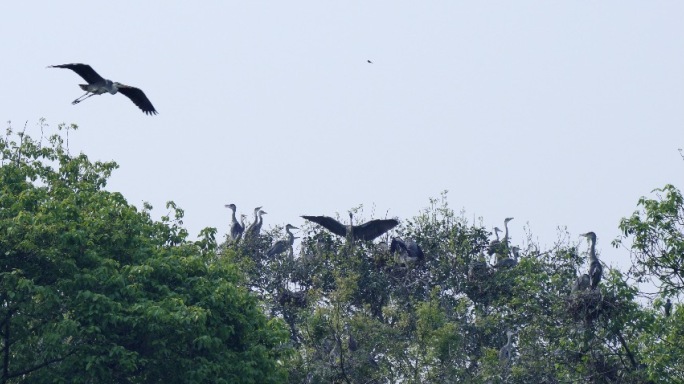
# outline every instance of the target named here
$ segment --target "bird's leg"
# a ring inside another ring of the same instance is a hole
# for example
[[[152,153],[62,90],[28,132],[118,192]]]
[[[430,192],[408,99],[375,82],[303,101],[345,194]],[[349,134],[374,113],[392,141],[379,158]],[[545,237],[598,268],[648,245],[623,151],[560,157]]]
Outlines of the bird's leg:
[[[78,98],[72,102],[72,106],[73,105],[77,104],[84,100],[94,95],[94,93],[86,92],[86,93]]]

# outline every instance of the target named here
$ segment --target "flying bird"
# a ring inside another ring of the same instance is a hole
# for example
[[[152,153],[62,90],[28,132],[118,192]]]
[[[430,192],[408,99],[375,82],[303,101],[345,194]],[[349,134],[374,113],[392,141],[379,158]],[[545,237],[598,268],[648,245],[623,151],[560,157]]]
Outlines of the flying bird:
[[[373,64],[374,63],[370,60],[367,60],[367,63]]]
[[[80,88],[87,92],[72,102],[74,105],[94,95],[100,95],[106,93],[115,94],[119,92],[126,96],[146,114],[151,115],[158,113],[150,101],[141,89],[105,79],[92,69],[92,67],[86,64],[75,63],[73,64],[68,64],[48,66],[48,68],[64,68],[72,70],[82,77],[88,84],[79,84]]]
[[[398,220],[390,219],[381,220],[379,219],[373,220],[357,226],[352,225],[352,214],[350,211],[350,225],[346,226],[340,223],[336,220],[327,216],[300,216],[303,218],[318,224],[329,230],[331,232],[336,235],[354,240],[358,240],[371,241],[393,228],[399,224]]]

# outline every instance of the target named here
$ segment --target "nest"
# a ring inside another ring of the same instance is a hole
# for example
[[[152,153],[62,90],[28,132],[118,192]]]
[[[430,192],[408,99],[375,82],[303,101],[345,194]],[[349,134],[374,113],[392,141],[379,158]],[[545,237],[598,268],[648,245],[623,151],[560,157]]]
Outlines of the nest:
[[[566,303],[568,312],[574,321],[583,321],[587,323],[591,323],[602,315],[609,317],[616,307],[615,298],[611,296],[604,297],[598,289],[594,290],[589,290],[573,292],[566,299]]]

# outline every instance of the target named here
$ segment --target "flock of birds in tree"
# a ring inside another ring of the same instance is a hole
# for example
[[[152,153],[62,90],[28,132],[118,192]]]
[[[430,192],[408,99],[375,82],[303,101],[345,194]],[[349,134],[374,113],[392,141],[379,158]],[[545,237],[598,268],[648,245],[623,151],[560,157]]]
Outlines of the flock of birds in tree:
[[[85,93],[71,103],[77,104],[90,97],[107,93],[112,94],[121,93],[127,97],[147,115],[153,115],[158,113],[150,101],[141,89],[103,78],[90,65],[77,63],[48,66],[48,68],[63,68],[72,70],[84,79],[88,84],[78,84]],[[350,211],[350,225],[345,225],[328,216],[301,216],[305,219],[320,225],[336,235],[345,238],[351,242],[358,240],[371,241],[397,226],[399,222],[394,219],[377,219],[358,225],[353,225],[353,217]],[[500,229],[495,226],[494,231],[496,239],[492,240],[487,249],[488,256],[495,256],[494,268],[514,268],[519,262],[519,247],[508,247],[509,234],[508,223],[514,218],[505,218],[504,223],[504,239],[499,238]],[[586,237],[590,245],[589,252],[589,271],[579,276],[572,286],[572,293],[596,289],[602,277],[602,265],[595,254],[596,235],[593,231],[580,235]],[[242,214],[239,223],[236,217],[236,204],[229,204],[225,206],[232,210],[232,220],[229,236],[232,242],[238,242],[243,238],[251,240],[258,237],[263,224],[263,215],[267,213],[259,207],[254,208],[254,221],[245,229],[246,215]],[[424,259],[425,255],[419,245],[413,240],[406,241],[396,236],[391,242],[390,253],[397,254],[400,262],[404,264]],[[288,223],[285,228],[287,235],[287,239],[276,241],[267,252],[267,256],[272,257],[291,249],[296,238],[290,230],[298,228]],[[500,351],[499,356],[502,362],[507,363],[510,359],[512,349],[511,338],[516,332],[507,331],[507,343]],[[487,268],[486,262],[479,260],[470,265],[469,276]],[[664,307],[666,316],[670,315],[672,305],[669,298]],[[371,60],[366,61],[372,65]]]
[[[141,89],[102,78],[90,65],[75,63],[49,66],[49,68],[63,68],[72,70],[82,77],[88,84],[78,84],[86,93],[73,101],[74,105],[92,96],[107,93],[113,94],[120,93],[127,97],[147,115],[152,115],[158,113],[150,101]],[[349,225],[345,225],[328,216],[300,216],[304,219],[320,225],[335,235],[346,238],[350,243],[358,240],[372,241],[398,225],[397,219],[377,219],[358,225],[353,225],[353,215],[349,212]],[[495,239],[491,241],[487,249],[488,256],[495,256],[494,268],[514,268],[519,262],[519,247],[509,247],[509,233],[508,224],[513,218],[504,219],[504,239],[499,239],[500,228],[494,227]],[[587,238],[589,245],[589,271],[579,276],[572,286],[572,292],[590,291],[596,290],[602,277],[602,266],[596,255],[596,235],[593,231],[580,235]],[[236,204],[225,205],[232,211],[232,221],[229,233],[230,241],[239,242],[243,237],[247,240],[253,240],[259,236],[263,223],[263,215],[268,213],[257,206],[254,210],[254,221],[245,229],[246,215],[242,214],[239,222],[236,217]],[[414,240],[405,241],[399,237],[394,237],[389,248],[391,254],[396,254],[403,265],[425,259],[424,252]],[[296,236],[290,231],[298,228],[288,223],[285,228],[288,239],[277,240],[267,251],[267,257],[272,257],[292,249]],[[518,332],[506,331],[507,342],[500,350],[499,357],[502,364],[507,365],[510,361],[513,349],[511,337]],[[481,259],[470,264],[469,277],[488,268],[486,262]],[[670,315],[672,304],[669,298],[664,307],[666,316]],[[350,347],[357,342],[350,337]],[[366,61],[372,65],[371,60]]]
[[[375,219],[359,225],[353,225],[353,214],[349,212],[349,225],[345,225],[328,216],[300,216],[304,219],[319,225],[336,235],[344,238],[351,242],[359,240],[366,241],[372,241],[397,226],[399,222],[395,219]],[[514,218],[510,217],[504,220],[504,231],[495,226],[494,231],[495,237],[487,247],[487,254],[494,257],[495,262],[491,267],[498,269],[515,267],[519,261],[519,246],[509,246],[509,234],[508,223]],[[580,235],[587,238],[589,245],[589,271],[579,276],[572,286],[572,293],[589,290],[596,290],[602,277],[602,266],[596,255],[596,235],[593,231]],[[232,223],[229,233],[229,237],[232,242],[239,242],[243,235],[253,238],[258,235],[263,223],[262,215],[266,213],[259,207],[254,208],[254,222],[245,230],[244,221],[247,215],[241,215],[241,223],[236,219],[236,204],[227,204],[232,212]],[[406,265],[425,259],[425,254],[418,244],[413,240],[405,241],[399,237],[393,237],[389,248],[390,254],[395,254],[399,262]],[[291,230],[298,228],[288,223],[285,228],[288,238],[276,241],[266,253],[270,258],[292,249],[295,237]],[[499,358],[502,365],[506,366],[510,363],[513,350],[512,336],[518,331],[506,330],[507,343],[499,350]],[[487,262],[481,259],[471,263],[469,270],[469,277],[476,268],[488,268]],[[665,305],[666,316],[670,316],[671,304],[669,299]],[[504,232],[503,238],[498,237],[500,232]]]

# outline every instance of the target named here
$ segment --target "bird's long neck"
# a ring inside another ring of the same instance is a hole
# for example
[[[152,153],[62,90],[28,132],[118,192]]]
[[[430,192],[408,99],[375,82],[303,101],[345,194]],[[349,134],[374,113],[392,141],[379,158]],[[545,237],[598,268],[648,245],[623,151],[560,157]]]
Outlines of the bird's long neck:
[[[288,235],[289,240],[289,244],[292,245],[294,242],[295,237],[293,233],[292,234],[289,227],[285,229]]]
[[[508,240],[509,231],[508,228],[508,222],[505,221],[504,223],[505,229],[505,235],[503,239],[503,241],[505,244]]]
[[[236,213],[235,209],[232,209],[231,207],[232,215],[232,222],[234,223],[238,223],[238,222],[236,218]]]
[[[511,339],[512,335],[511,333],[507,333],[507,343],[506,345],[510,347],[511,343]]]
[[[595,241],[594,239],[590,239],[590,249],[589,253],[591,262],[598,262],[598,260],[596,256],[595,247]]]

